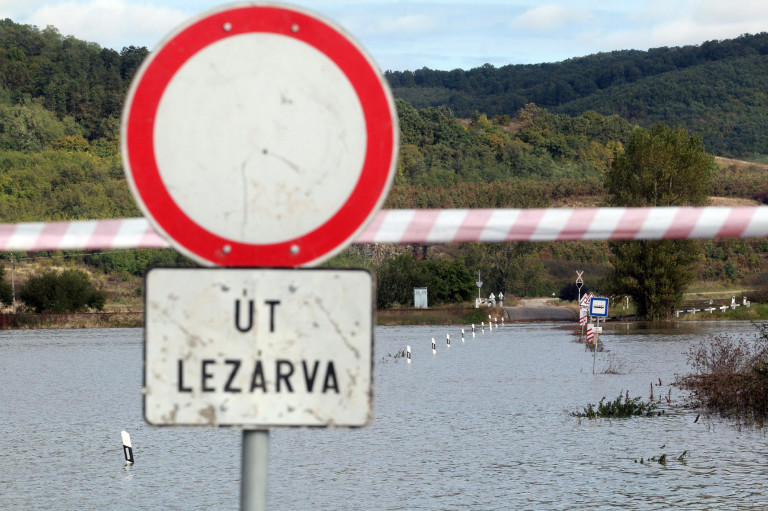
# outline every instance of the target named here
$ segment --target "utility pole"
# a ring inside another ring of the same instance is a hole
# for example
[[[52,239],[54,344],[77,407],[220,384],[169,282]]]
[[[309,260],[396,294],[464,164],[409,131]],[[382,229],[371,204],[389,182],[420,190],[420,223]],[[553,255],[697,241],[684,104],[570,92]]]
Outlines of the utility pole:
[[[12,308],[12,312],[15,313],[15,303],[16,299],[15,294],[15,267],[14,269],[15,263],[14,259],[11,255],[10,262],[11,260],[11,273],[12,295],[12,302],[11,306]]]

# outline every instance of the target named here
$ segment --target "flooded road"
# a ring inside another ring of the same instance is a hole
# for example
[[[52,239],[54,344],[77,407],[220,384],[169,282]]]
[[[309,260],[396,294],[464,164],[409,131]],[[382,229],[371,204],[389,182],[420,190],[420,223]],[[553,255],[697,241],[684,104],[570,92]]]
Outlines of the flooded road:
[[[707,335],[730,330],[752,335],[754,329],[749,323],[685,323],[673,330],[609,324],[601,338],[607,350],[597,355],[595,376],[592,372],[593,354],[574,341],[572,323],[518,323],[461,340],[459,326],[379,327],[375,330],[374,420],[367,428],[348,430],[272,429],[267,507],[278,510],[551,509],[765,509],[768,504],[768,439],[762,431],[741,430],[718,418],[695,421],[697,412],[678,407],[685,399],[679,390],[670,386],[676,374],[685,374],[687,347]],[[241,431],[232,429],[149,428],[142,419],[142,330],[84,330],[0,331],[0,509],[239,509]],[[664,416],[590,421],[570,415],[605,397],[611,400],[626,392],[647,400],[652,383]],[[122,428],[131,432],[136,465],[125,468],[120,438]],[[412,347],[412,364],[395,355],[408,345]],[[437,354],[432,356],[431,337],[436,338]],[[446,334],[451,336],[451,348],[446,348]],[[665,454],[666,465],[656,461]]]

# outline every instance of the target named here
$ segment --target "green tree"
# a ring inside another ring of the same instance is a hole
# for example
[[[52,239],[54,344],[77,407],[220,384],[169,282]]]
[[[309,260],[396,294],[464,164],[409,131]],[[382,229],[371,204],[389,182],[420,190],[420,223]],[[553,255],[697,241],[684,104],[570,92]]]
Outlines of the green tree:
[[[467,267],[463,258],[439,257],[420,262],[419,269],[427,275],[427,285],[430,303],[450,303],[470,301],[476,288],[474,283],[475,279]]]
[[[20,299],[39,313],[43,312],[60,313],[83,311],[88,308],[103,309],[105,302],[105,294],[93,286],[88,275],[84,272],[79,270],[66,270],[60,273],[50,270],[29,278],[21,290]]]
[[[622,154],[617,155],[606,177],[606,188],[609,204],[613,206],[648,207],[705,205],[712,186],[712,175],[716,167],[713,157],[706,152],[700,137],[689,135],[684,128],[673,128],[659,124],[647,130],[639,128],[634,131]],[[609,244],[613,257],[614,272],[613,279],[614,292],[627,294],[633,298],[639,314],[647,319],[656,320],[667,318],[681,302],[684,290],[695,279],[693,265],[701,256],[699,245],[690,240],[644,240],[640,241],[616,241]]]
[[[425,287],[427,282],[426,275],[419,271],[417,263],[412,253],[403,253],[394,257],[383,260],[376,272],[377,282],[376,286],[377,298],[377,308],[386,308],[399,305],[413,305],[413,287]]]
[[[469,243],[464,245],[465,255],[469,267],[481,272],[481,279],[484,283],[482,290],[483,297],[487,297],[491,293],[497,294],[501,292],[510,297],[514,295],[521,296],[547,296],[555,290],[554,285],[548,277],[548,273],[539,256],[540,244],[527,242],[502,242],[500,243]],[[478,292],[476,287],[473,294]]]

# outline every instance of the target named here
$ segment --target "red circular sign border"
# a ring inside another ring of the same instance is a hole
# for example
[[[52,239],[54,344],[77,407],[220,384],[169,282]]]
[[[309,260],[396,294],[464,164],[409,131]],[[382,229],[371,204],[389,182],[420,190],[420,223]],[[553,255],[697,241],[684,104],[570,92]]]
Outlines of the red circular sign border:
[[[155,226],[169,238],[173,244],[201,262],[222,266],[240,267],[251,266],[294,267],[316,262],[343,248],[379,208],[392,182],[397,133],[393,104],[380,76],[364,53],[346,36],[326,22],[304,12],[276,6],[242,6],[215,12],[182,28],[153,53],[137,74],[127,103],[124,123],[124,155],[126,171],[139,204]],[[163,183],[155,157],[154,144],[154,121],[163,92],[179,68],[196,53],[209,45],[225,38],[248,33],[270,33],[291,37],[314,47],[334,62],[349,80],[360,102],[365,120],[367,137],[365,158],[360,176],[349,198],[329,220],[309,233],[291,240],[272,244],[252,244],[226,239],[198,225],[176,204]]]

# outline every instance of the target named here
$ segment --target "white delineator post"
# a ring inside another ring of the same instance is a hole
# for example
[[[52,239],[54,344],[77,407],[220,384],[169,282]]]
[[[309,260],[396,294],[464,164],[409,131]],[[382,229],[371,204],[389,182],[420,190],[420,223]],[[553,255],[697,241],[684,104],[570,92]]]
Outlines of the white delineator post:
[[[407,363],[410,364],[411,362],[411,349],[410,345],[407,345],[406,358],[407,356]]]
[[[128,432],[123,430],[121,431],[121,435],[125,460],[127,465],[132,465],[134,462],[132,447],[130,436]]]
[[[451,347],[450,340],[450,334],[447,334],[446,337],[446,342],[447,348],[449,348]]]
[[[431,339],[432,347],[432,352],[434,356],[436,353],[436,343],[434,338]]]
[[[463,344],[465,341],[465,332],[463,327],[461,330],[461,338]]]

